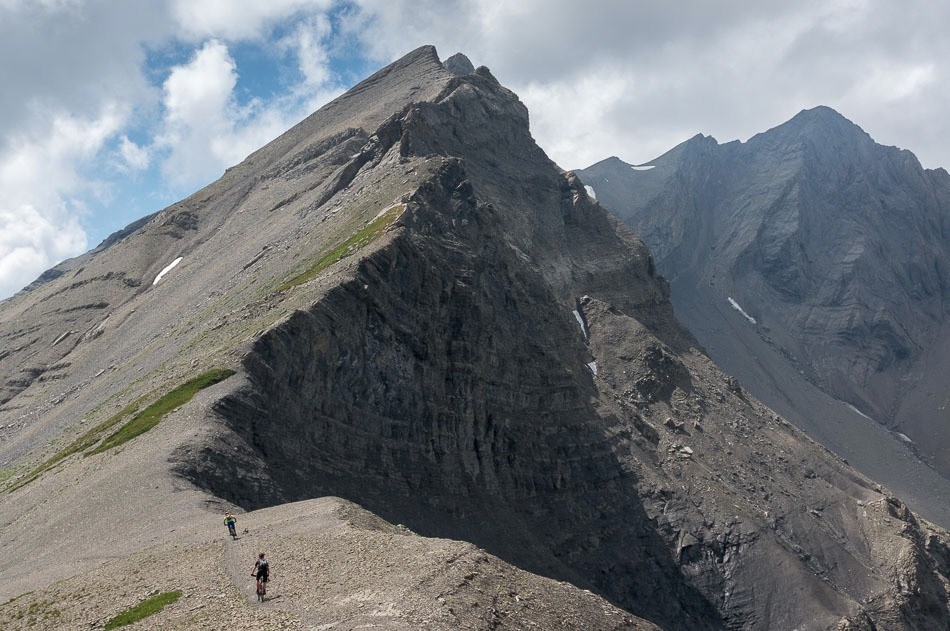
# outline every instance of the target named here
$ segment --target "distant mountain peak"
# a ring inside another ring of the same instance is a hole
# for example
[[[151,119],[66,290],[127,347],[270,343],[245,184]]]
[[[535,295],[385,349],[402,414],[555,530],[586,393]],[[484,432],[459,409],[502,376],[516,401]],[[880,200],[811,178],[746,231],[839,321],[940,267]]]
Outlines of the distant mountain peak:
[[[617,156],[612,156],[597,162],[595,166],[609,168],[616,168],[620,167],[631,168],[632,165],[628,164]]]
[[[846,130],[860,130],[861,128],[844,116],[832,108],[825,106],[817,106],[810,109],[804,109],[794,116],[788,123],[793,126],[805,127],[810,126],[821,126]]]
[[[759,138],[768,137],[772,138],[784,136],[790,139],[803,137],[819,139],[836,138],[849,138],[864,141],[873,141],[863,129],[835,110],[827,106],[815,106],[817,107],[802,110],[788,121],[774,128],[753,137],[750,141]]]
[[[715,137],[699,133],[697,134],[681,144],[680,146],[701,147],[705,148],[718,146],[719,144]]]
[[[756,384],[750,390],[805,427],[821,418],[810,395],[790,399],[783,375],[808,375],[809,387],[817,386],[891,429],[897,426],[918,445],[913,448],[930,461],[908,460],[915,471],[892,479],[893,470],[876,470],[881,443],[865,455],[851,450],[849,458],[888,486],[912,494],[918,486],[906,482],[931,473],[928,464],[945,476],[950,472],[950,431],[929,393],[936,375],[946,375],[946,355],[930,351],[936,344],[949,344],[945,304],[950,296],[946,218],[950,202],[950,183],[944,171],[925,171],[912,152],[878,144],[859,126],[828,106],[810,108],[743,143],[714,146],[698,135],[655,159],[658,169],[641,173],[605,168],[603,161],[577,174],[596,190],[598,203],[616,212],[649,244],[660,272],[670,277],[677,309],[715,359],[742,381]],[[779,353],[774,364],[754,369],[760,351],[740,352],[727,328],[718,328],[718,306],[733,298],[769,330],[766,350]],[[921,506],[946,506],[929,501],[934,493],[917,500]],[[945,479],[937,479],[933,488],[944,488]]]
[[[829,106],[819,105],[812,108],[807,108],[802,110],[790,120],[801,119],[816,119],[835,120],[852,122],[838,112]]]

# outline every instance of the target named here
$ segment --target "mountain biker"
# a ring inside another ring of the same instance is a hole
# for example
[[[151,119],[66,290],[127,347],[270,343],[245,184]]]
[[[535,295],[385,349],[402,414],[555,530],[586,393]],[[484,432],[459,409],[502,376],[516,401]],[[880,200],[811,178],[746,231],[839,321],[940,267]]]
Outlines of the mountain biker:
[[[230,512],[227,512],[224,519],[224,523],[226,524],[230,534],[232,538],[236,538],[236,519],[232,516]]]
[[[266,585],[269,579],[269,564],[265,557],[265,553],[260,551],[258,559],[255,564],[254,569],[251,576],[255,576]]]

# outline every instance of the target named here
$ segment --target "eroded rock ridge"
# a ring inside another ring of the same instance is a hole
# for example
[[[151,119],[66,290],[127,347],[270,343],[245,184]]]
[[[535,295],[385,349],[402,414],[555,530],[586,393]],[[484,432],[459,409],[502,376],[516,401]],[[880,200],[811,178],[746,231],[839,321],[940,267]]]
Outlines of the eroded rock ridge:
[[[29,374],[5,393],[3,465],[58,450],[51,437],[74,436],[144,403],[201,369],[222,364],[238,371],[119,449],[70,453],[1,500],[10,523],[0,533],[8,563],[26,559],[36,537],[64,556],[71,548],[58,533],[63,522],[92,536],[109,505],[126,510],[144,496],[151,515],[183,504],[182,495],[204,489],[206,499],[279,514],[283,503],[335,494],[422,534],[466,540],[524,569],[595,591],[630,612],[668,629],[773,628],[942,629],[947,627],[947,535],[772,412],[712,364],[673,316],[668,289],[643,243],[588,196],[580,180],[553,164],[530,137],[527,109],[485,69],[449,73],[431,47],[422,47],[372,76],[227,172],[218,182],[156,215],[90,259],[3,305],[0,339],[16,342],[0,362],[8,383]],[[463,617],[476,628],[505,627],[504,611],[522,612],[520,605]],[[152,487],[151,480],[170,467],[179,477]],[[79,512],[83,496],[100,508],[91,515]],[[35,488],[57,488],[55,496],[31,496]],[[101,471],[116,471],[104,493]],[[112,549],[136,549],[131,537]],[[612,611],[595,618],[607,627]],[[629,618],[617,628],[637,628]]]

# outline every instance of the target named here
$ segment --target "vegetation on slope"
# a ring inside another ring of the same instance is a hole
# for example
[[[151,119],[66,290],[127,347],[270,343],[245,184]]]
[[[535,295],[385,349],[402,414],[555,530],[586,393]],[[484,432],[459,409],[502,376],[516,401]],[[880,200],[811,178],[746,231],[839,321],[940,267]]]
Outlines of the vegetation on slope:
[[[277,291],[284,291],[313,279],[322,271],[331,265],[371,243],[381,235],[401,214],[405,208],[405,204],[396,204],[382,213],[353,235],[332,249],[317,260],[306,270],[277,287]]]
[[[121,613],[108,621],[104,628],[107,631],[132,624],[158,612],[164,607],[177,601],[182,594],[181,590],[175,590],[156,595]]]
[[[184,383],[166,394],[137,414],[118,430],[109,436],[98,446],[85,455],[90,456],[118,446],[150,430],[162,420],[166,414],[190,401],[198,391],[215,384],[235,374],[235,370],[227,369],[212,369]]]
[[[134,401],[113,416],[92,428],[32,470],[8,490],[13,491],[31,482],[44,472],[75,453],[85,452],[97,444],[105,433],[113,428],[130,415],[134,415],[132,419],[105,439],[101,444],[85,454],[87,456],[97,454],[122,444],[154,427],[167,413],[189,401],[200,390],[220,382],[234,374],[234,370],[218,368],[207,371],[182,384],[158,399],[143,410],[138,411],[144,397]]]
[[[62,612],[57,606],[57,602],[53,600],[41,599],[32,602],[27,606],[19,606],[15,605],[20,599],[32,595],[32,590],[13,598],[2,604],[0,608],[11,606],[9,617],[20,624],[22,628],[32,628],[37,625],[42,625],[43,628],[58,628]]]
[[[141,399],[134,401],[113,416],[92,428],[29,472],[8,490],[13,491],[31,482],[44,472],[70,456],[88,449],[96,444],[100,439],[103,433],[116,425],[126,416],[133,413],[138,409]]]

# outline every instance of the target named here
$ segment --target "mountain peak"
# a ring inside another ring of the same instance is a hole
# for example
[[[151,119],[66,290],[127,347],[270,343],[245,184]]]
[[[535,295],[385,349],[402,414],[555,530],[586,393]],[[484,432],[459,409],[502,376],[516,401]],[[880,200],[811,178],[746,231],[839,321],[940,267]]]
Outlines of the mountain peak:
[[[624,167],[629,169],[632,165],[625,162],[616,156],[611,156],[600,161],[590,167],[586,168],[591,169],[596,167],[601,168],[613,168]]]
[[[372,134],[385,120],[411,103],[425,101],[438,95],[453,76],[442,64],[434,46],[426,45],[417,48],[366,78],[341,95],[312,114],[272,142],[250,155],[244,163],[253,164],[261,160],[271,162],[292,153],[305,153],[328,138],[356,129]]]
[[[658,271],[671,277],[674,305],[712,356],[763,400],[777,402],[776,410],[811,431],[823,416],[811,394],[787,395],[795,389],[804,394],[815,386],[862,411],[857,424],[873,419],[890,429],[900,427],[907,439],[849,443],[852,431],[832,438],[838,426],[820,429],[830,446],[847,445],[849,459],[888,487],[913,497],[917,506],[949,524],[948,503],[933,499],[950,491],[943,474],[950,470],[950,435],[930,397],[932,375],[946,374],[945,357],[925,350],[948,342],[937,333],[946,323],[948,245],[943,228],[950,198],[944,173],[923,170],[911,152],[877,144],[860,127],[828,106],[803,110],[789,120],[742,143],[722,145],[714,151],[704,152],[705,139],[698,135],[656,159],[657,170],[644,174],[609,172],[609,185],[597,180],[605,175],[602,162],[578,174],[596,189],[598,203],[616,212],[644,239],[656,258]],[[772,329],[765,346],[754,351],[740,350],[733,337],[735,330],[715,323],[723,316],[713,305],[729,303],[744,321]],[[882,450],[904,454],[911,439],[922,459],[910,459],[899,468],[880,468]],[[923,475],[932,481],[926,494],[915,495]],[[744,318],[739,303],[756,319]],[[868,435],[881,429],[872,420]]]
[[[825,106],[817,106],[813,108],[803,110],[786,122],[761,134],[758,134],[752,138],[767,137],[786,137],[790,139],[803,137],[826,140],[830,138],[846,138],[871,140],[870,136],[860,127],[832,108]]]
[[[472,63],[467,56],[460,52],[459,52],[445,60],[442,65],[451,73],[456,76],[464,76],[473,73],[475,69]]]
[[[406,64],[418,61],[422,61],[426,60],[439,62],[438,51],[434,45],[428,44],[426,45],[422,45],[406,54],[394,62],[396,64]]]
[[[825,106],[817,106],[810,109],[804,109],[794,116],[788,123],[802,127],[819,126],[830,129],[851,130],[859,130],[863,132],[860,127],[832,108]]]
[[[814,120],[837,121],[843,121],[854,124],[841,114],[829,106],[819,105],[812,108],[803,109],[790,120]]]

